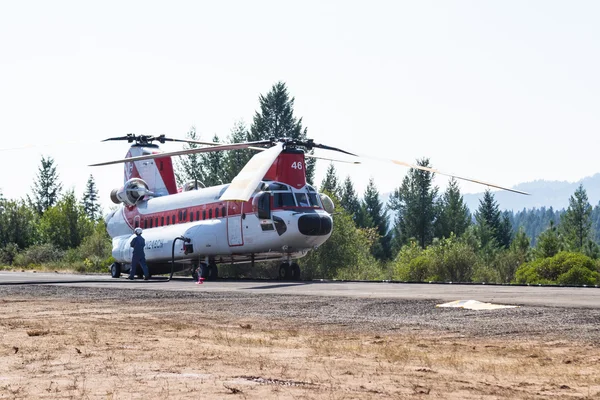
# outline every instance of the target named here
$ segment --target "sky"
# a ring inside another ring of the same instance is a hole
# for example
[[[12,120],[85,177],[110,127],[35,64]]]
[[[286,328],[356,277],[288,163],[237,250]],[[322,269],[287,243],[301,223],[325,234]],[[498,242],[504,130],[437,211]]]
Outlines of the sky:
[[[600,2],[591,1],[371,1],[367,2],[341,1],[119,1],[87,2],[51,1],[0,2],[0,189],[6,198],[20,198],[30,193],[42,156],[54,157],[64,189],[74,189],[79,198],[91,173],[95,178],[103,205],[108,208],[110,190],[122,186],[122,166],[88,167],[90,163],[122,158],[129,147],[123,142],[101,143],[101,139],[133,133],[183,137],[193,125],[204,140],[217,134],[224,139],[238,120],[250,125],[261,94],[266,94],[275,82],[284,81],[295,100],[295,113],[315,141],[363,154],[412,162],[426,156],[437,169],[510,187],[517,184],[538,179],[575,181],[600,171],[598,136],[600,125]],[[382,194],[397,188],[408,170],[385,163],[369,162],[359,165],[335,164],[340,180],[350,175],[360,195],[371,177]],[[463,193],[482,192],[486,187],[461,182]],[[316,180],[320,184],[329,163],[318,162]],[[438,176],[435,183],[443,190],[448,178]],[[180,150],[180,144],[165,144],[163,150]]]

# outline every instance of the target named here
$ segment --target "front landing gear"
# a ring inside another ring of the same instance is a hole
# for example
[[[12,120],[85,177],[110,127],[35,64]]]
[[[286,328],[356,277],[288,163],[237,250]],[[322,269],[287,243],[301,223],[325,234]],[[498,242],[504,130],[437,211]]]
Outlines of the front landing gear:
[[[288,262],[284,262],[280,264],[278,276],[280,280],[291,280],[296,281],[300,280],[300,276],[301,274],[299,265],[296,263],[292,263],[291,266]]]

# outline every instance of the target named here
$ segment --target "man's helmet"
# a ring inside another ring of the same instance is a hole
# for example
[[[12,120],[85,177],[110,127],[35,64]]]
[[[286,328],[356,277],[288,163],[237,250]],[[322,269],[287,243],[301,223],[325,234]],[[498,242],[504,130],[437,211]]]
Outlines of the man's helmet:
[[[138,227],[136,229],[135,227],[134,233],[137,235],[141,235],[142,233],[142,228]]]

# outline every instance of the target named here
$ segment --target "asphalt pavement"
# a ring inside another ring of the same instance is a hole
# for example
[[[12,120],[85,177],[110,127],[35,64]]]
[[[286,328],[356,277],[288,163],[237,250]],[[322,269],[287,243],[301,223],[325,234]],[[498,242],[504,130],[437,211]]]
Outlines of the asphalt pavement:
[[[255,281],[249,280],[241,281],[221,280],[197,284],[190,278],[176,277],[169,282],[163,277],[154,277],[149,281],[138,280],[130,281],[123,277],[115,279],[107,275],[95,274],[91,275],[54,273],[28,272],[0,272],[0,286],[13,285],[56,285],[76,287],[85,287],[152,290],[152,291],[229,292],[287,295],[330,296],[342,296],[356,298],[419,300],[437,300],[445,302],[457,300],[474,300],[499,304],[581,308],[600,308],[600,288],[592,287],[567,287],[455,284],[368,282],[305,281],[299,282],[267,281]]]

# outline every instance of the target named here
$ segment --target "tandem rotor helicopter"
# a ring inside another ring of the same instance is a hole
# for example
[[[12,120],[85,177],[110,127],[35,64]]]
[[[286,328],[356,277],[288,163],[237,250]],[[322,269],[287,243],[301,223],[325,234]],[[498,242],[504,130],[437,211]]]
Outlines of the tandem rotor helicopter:
[[[305,152],[316,148],[339,152],[359,159],[358,155],[338,148],[316,143],[312,140],[274,139],[252,142],[227,144],[168,138],[163,135],[157,136],[129,134],[121,137],[108,138],[104,141],[122,140],[132,144],[125,158],[91,165],[96,166],[124,163],[124,186],[111,192],[111,200],[120,206],[105,217],[107,230],[112,240],[114,262],[111,266],[111,274],[114,279],[131,269],[132,251],[130,243],[135,228],[140,227],[144,230],[146,261],[151,275],[173,272],[176,263],[180,266],[178,270],[190,270],[194,280],[200,276],[208,280],[218,278],[218,264],[269,261],[281,261],[278,272],[280,279],[299,280],[301,275],[300,265],[295,261],[325,243],[332,233],[334,204],[327,195],[319,192],[306,182],[305,165]],[[177,188],[171,156],[240,149],[259,150],[229,184],[200,188],[194,180]],[[485,182],[449,174],[430,168],[394,160],[386,160],[398,165],[427,171],[522,194],[526,193]],[[163,144],[168,141],[198,144],[204,147],[162,153],[157,143]]]

